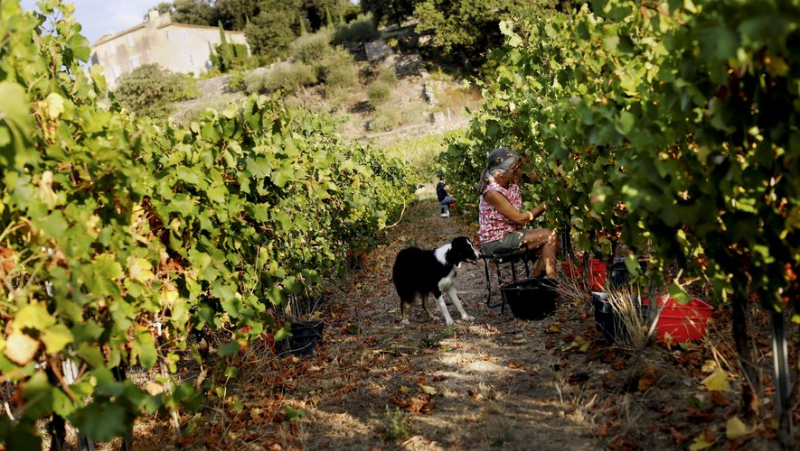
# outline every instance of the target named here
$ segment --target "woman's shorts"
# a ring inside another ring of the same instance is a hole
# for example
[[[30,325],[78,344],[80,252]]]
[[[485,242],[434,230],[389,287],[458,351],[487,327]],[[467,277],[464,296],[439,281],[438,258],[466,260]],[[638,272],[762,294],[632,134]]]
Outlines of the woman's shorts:
[[[513,251],[518,249],[523,246],[523,241],[526,230],[520,230],[518,231],[510,232],[503,236],[501,239],[485,243],[481,243],[482,247],[482,254],[485,256],[491,256],[497,253],[504,253]]]

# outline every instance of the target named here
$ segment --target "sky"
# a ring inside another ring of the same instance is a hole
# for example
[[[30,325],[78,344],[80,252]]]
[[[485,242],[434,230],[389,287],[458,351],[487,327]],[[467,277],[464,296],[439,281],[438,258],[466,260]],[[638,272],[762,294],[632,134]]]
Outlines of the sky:
[[[119,32],[142,22],[147,11],[163,0],[72,0],[76,7],[76,21],[82,25],[82,33],[92,45],[102,36],[111,31]],[[20,5],[25,9],[35,9],[36,0],[21,0]],[[357,4],[358,0],[351,0],[352,4]]]
[[[75,18],[82,27],[81,33],[93,44],[103,35],[112,30],[119,32],[142,22],[145,15],[150,7],[156,6],[161,0],[72,0],[76,7]],[[36,0],[21,0],[20,5],[25,9],[36,9]]]

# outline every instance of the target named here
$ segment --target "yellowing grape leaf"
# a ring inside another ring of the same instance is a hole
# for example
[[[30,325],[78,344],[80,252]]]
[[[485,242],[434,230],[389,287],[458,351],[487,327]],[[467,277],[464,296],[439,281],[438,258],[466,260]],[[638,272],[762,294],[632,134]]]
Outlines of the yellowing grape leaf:
[[[717,369],[717,365],[716,361],[712,360],[707,360],[702,367],[701,370],[706,373],[710,373]]]
[[[148,393],[152,396],[156,396],[164,392],[164,387],[160,384],[152,381],[148,381],[145,385],[145,388]]]
[[[736,416],[729,419],[726,423],[726,438],[733,440],[743,435],[751,434],[755,430],[749,428]]]
[[[731,390],[731,388],[727,378],[727,373],[723,370],[721,368],[717,368],[714,372],[701,382],[705,389],[711,391],[726,391]]]
[[[581,336],[577,336],[575,339],[575,342],[579,348],[580,352],[587,352],[590,347],[592,342],[591,341],[586,339]]]
[[[433,387],[421,384],[419,384],[420,387],[423,392],[430,395],[435,395],[437,394],[437,390]]]
[[[38,198],[50,208],[54,208],[58,200],[58,196],[54,191],[52,187],[53,181],[53,173],[50,171],[45,171],[42,175],[39,183]]]
[[[32,360],[37,351],[40,343],[29,336],[19,332],[14,332],[7,338],[4,354],[13,362],[19,365],[24,365]]]
[[[699,451],[703,450],[708,449],[713,445],[713,442],[708,442],[705,438],[704,434],[700,434],[700,435],[696,437],[692,444],[689,447],[689,451]]]
[[[96,239],[99,235],[99,228],[97,227],[100,222],[100,217],[93,214],[85,223],[85,225],[87,232],[91,237]]]
[[[175,301],[179,298],[179,292],[173,289],[169,289],[165,287],[160,294],[160,302],[164,305],[173,305]]]
[[[767,72],[774,76],[785,77],[789,72],[789,67],[784,58],[780,56],[768,56],[765,60],[765,64]]]
[[[56,321],[48,311],[45,305],[38,303],[27,305],[18,311],[12,324],[14,332],[20,332],[28,328],[42,331],[46,330],[56,324]]]
[[[62,114],[64,110],[64,99],[59,94],[55,93],[50,93],[43,102],[43,109],[45,113],[49,118],[54,119],[58,118]]]
[[[154,278],[154,275],[152,271],[153,267],[150,262],[142,258],[131,257],[128,259],[129,275],[131,279],[144,283]]]
[[[44,330],[41,336],[41,339],[45,346],[47,353],[51,355],[56,354],[65,348],[68,344],[73,342],[74,340],[73,334],[67,326],[63,324],[57,324]]]

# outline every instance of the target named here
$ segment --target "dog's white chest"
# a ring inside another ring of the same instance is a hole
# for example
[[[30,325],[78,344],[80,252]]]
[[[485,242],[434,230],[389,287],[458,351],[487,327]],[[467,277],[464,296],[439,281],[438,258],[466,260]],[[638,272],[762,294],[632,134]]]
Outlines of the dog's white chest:
[[[453,286],[454,281],[456,276],[456,268],[454,267],[445,277],[441,279],[438,285],[441,291],[445,291]]]

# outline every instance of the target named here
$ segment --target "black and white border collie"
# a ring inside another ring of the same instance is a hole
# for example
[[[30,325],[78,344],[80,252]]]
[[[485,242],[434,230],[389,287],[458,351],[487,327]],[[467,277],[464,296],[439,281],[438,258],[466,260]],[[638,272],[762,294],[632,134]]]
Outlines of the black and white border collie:
[[[473,320],[474,318],[466,313],[456,293],[454,282],[456,275],[456,269],[464,262],[476,262],[480,256],[468,238],[463,236],[456,238],[450,243],[433,250],[424,250],[416,247],[412,247],[401,250],[397,255],[393,268],[393,281],[401,302],[401,324],[408,325],[406,306],[419,299],[422,303],[424,310],[432,320],[439,319],[428,310],[427,301],[428,293],[433,293],[448,326],[453,322],[443,298],[443,293],[447,293],[464,320]]]

